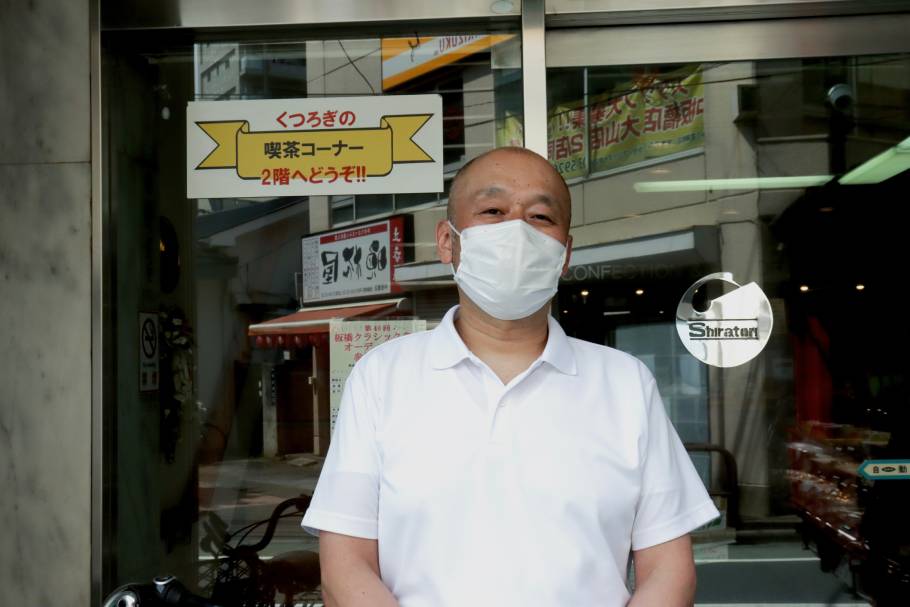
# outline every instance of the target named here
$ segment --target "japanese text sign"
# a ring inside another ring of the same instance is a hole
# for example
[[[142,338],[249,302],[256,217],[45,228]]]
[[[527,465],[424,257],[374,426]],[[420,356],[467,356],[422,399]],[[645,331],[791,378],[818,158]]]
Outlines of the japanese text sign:
[[[632,81],[619,84],[612,91],[590,98],[587,109],[582,101],[553,107],[548,116],[548,159],[566,179],[582,177],[590,173],[632,168],[645,161],[698,148],[704,145],[704,93],[701,66],[689,67],[661,74],[641,73]]]
[[[330,365],[330,425],[333,432],[340,406],[344,385],[355,363],[372,348],[400,336],[426,330],[426,320],[408,320],[375,319],[360,321],[351,321],[333,320],[330,324],[329,345]]]
[[[440,95],[402,95],[341,98],[209,101],[189,102],[187,114],[187,196],[191,198],[214,197],[262,197],[343,194],[418,193],[442,191],[442,105]]]
[[[632,82],[618,86],[614,91],[591,104],[589,122],[589,135],[591,166],[593,172],[603,171],[695,148],[704,145],[704,97],[701,68],[684,68],[673,73],[660,75],[644,74]]]
[[[585,176],[587,172],[585,142],[585,109],[559,106],[548,116],[548,157],[557,169],[565,179]]]
[[[335,299],[393,293],[400,289],[392,281],[394,268],[405,261],[405,223],[403,215],[382,221],[318,235],[302,238],[302,249],[303,299],[305,303],[310,303]]]
[[[866,479],[875,481],[880,480],[910,480],[910,460],[904,459],[896,459],[892,460],[866,460],[859,466],[859,474]]]

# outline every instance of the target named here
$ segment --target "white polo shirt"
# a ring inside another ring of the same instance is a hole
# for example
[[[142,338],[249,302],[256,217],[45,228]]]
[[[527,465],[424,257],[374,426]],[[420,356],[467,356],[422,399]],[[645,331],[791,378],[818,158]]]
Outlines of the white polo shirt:
[[[347,381],[332,442],[311,504],[302,523],[311,534],[321,530],[377,540],[381,576],[402,607],[525,606],[532,605],[621,606],[630,598],[625,583],[629,553],[679,537],[719,515],[666,415],[652,375],[640,361],[617,350],[568,337],[551,316],[546,349],[529,368],[506,385],[464,345],[453,324],[456,305],[433,330],[396,339],[371,350],[356,364]]]

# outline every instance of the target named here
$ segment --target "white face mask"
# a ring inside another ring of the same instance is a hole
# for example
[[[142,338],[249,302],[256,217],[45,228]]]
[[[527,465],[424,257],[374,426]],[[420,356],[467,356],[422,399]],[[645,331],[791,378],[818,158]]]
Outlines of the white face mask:
[[[450,222],[451,229],[460,237],[460,259],[457,271],[453,269],[455,281],[469,298],[489,315],[502,320],[513,320],[527,317],[540,309],[555,295],[566,256],[566,247],[556,239],[541,232],[521,219],[473,226],[459,233]]]

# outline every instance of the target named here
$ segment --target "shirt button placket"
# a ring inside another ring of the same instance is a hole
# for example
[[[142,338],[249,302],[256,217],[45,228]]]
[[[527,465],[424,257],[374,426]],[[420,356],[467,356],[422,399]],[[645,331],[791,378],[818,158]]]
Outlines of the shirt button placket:
[[[507,455],[510,451],[511,447],[511,422],[514,411],[511,405],[511,396],[510,392],[500,392],[498,398],[496,398],[491,409],[491,422],[489,438],[489,444],[492,451],[501,456]]]

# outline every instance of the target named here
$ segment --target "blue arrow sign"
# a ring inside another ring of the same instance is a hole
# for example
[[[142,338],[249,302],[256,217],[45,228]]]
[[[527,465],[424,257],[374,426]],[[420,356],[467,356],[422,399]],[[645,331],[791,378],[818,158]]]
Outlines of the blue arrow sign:
[[[867,460],[862,463],[859,468],[859,474],[865,478],[871,480],[906,480],[910,479],[910,460],[906,459],[895,459],[893,460]]]

